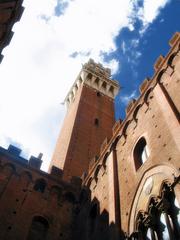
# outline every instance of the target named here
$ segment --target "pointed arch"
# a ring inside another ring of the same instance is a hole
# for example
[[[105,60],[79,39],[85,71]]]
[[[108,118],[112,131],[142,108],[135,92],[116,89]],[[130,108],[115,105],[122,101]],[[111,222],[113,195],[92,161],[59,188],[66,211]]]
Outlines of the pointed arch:
[[[134,163],[136,171],[146,162],[149,156],[149,152],[146,140],[144,136],[142,136],[138,141],[135,146],[133,152]]]
[[[157,78],[157,82],[160,82],[163,75],[166,71],[166,69],[163,69],[158,73]]]
[[[142,106],[142,104],[141,104],[137,105],[137,106],[134,111],[133,114],[133,118],[137,123],[138,118],[137,120],[137,115],[139,110]]]
[[[87,187],[90,188],[92,181],[92,177],[90,177],[87,183]]]
[[[98,180],[98,174],[102,166],[102,165],[99,164],[96,168],[95,172],[94,173],[94,178],[97,183]]]
[[[122,133],[126,139],[127,135],[126,132],[129,125],[132,121],[133,120],[130,120],[126,121],[126,122],[122,129]]]
[[[144,101],[148,106],[149,104],[148,99],[149,95],[153,90],[153,88],[149,88],[146,92],[144,96]]]
[[[177,52],[176,52],[172,54],[171,54],[169,58],[168,59],[167,64],[171,67],[173,68],[175,66],[172,65],[173,61],[173,60],[177,54]]]
[[[104,168],[105,170],[106,168],[106,162],[110,152],[106,152],[106,153],[103,158],[102,165]]]

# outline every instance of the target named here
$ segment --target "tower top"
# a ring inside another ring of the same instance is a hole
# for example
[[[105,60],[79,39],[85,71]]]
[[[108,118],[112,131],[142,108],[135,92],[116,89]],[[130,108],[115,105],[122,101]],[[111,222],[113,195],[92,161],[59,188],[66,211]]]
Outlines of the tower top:
[[[114,99],[118,92],[120,87],[119,88],[119,83],[115,80],[110,79],[111,75],[111,70],[108,68],[103,67],[103,65],[99,63],[95,63],[93,59],[89,59],[89,61],[83,65],[81,70],[74,83],[67,95],[64,102],[65,102],[67,106],[69,106],[75,97],[77,91],[81,85],[81,84],[85,84],[104,94],[113,99]]]
[[[111,76],[111,70],[112,69],[103,67],[103,65],[99,63],[95,63],[93,59],[89,59],[89,61],[83,65],[83,69],[94,73],[97,75],[108,78],[112,77]]]

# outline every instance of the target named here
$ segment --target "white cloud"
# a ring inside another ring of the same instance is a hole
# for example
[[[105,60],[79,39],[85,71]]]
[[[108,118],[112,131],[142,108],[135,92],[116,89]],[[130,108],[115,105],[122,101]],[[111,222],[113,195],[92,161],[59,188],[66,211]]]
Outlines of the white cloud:
[[[8,137],[24,145],[32,154],[36,155],[40,152],[44,152],[44,158],[45,162],[44,169],[47,169],[47,163],[51,156],[63,117],[65,113],[65,109],[60,105],[79,71],[82,64],[90,58],[100,62],[106,66],[111,67],[113,73],[118,72],[120,64],[116,59],[107,60],[103,57],[103,53],[108,54],[116,50],[115,38],[119,33],[123,27],[128,27],[131,32],[134,28],[131,19],[131,14],[133,14],[133,4],[131,0],[113,0],[109,1],[99,0],[62,0],[69,4],[64,10],[62,15],[58,17],[53,14],[57,5],[57,0],[24,0],[25,11],[19,23],[14,26],[15,33],[9,47],[3,51],[4,57],[3,61],[0,66],[1,85],[0,104],[0,127],[1,137],[0,144],[6,146]],[[145,22],[150,21],[156,15],[147,16],[147,2],[143,11],[140,16]],[[74,57],[70,56],[75,52],[79,53]]]
[[[138,47],[139,43],[139,39],[132,39],[131,44],[131,46],[135,48]]]
[[[121,48],[124,55],[127,51],[128,50],[126,45],[125,41],[122,41]]]
[[[120,97],[120,101],[124,103],[125,105],[129,104],[127,103],[133,99],[137,98],[137,92],[135,89],[131,94],[125,95],[121,95]]]
[[[140,8],[138,12],[138,16],[140,20],[141,19],[143,23],[143,28],[142,28],[140,33],[143,34],[147,29],[150,23],[151,23],[156,19],[159,14],[161,9],[164,8],[167,3],[171,1],[169,0],[144,0],[143,7]]]

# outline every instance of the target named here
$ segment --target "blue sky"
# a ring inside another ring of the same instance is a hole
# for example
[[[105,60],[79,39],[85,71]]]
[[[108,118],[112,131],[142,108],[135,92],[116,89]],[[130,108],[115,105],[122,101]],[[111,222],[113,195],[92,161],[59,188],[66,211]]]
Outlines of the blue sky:
[[[122,47],[119,47],[115,53],[114,53],[117,58],[121,59],[121,68],[119,72],[113,76],[116,79],[118,79],[122,87],[121,91],[116,99],[116,118],[125,118],[125,108],[130,98],[136,98],[139,94],[139,86],[143,80],[147,77],[152,77],[154,73],[153,65],[160,54],[166,55],[169,50],[169,46],[168,43],[173,34],[177,31],[179,31],[179,20],[178,20],[180,12],[180,0],[169,1],[169,2],[159,13],[155,20],[151,23],[145,33],[141,35],[142,21],[138,19],[135,20],[134,29],[135,30],[131,31],[127,28],[123,29],[116,39],[116,43],[121,46],[124,42],[128,50],[123,52]],[[140,54],[136,57],[132,56],[137,52]],[[131,47],[133,40],[135,44],[134,48]]]
[[[91,58],[112,69],[112,78],[119,81],[122,89],[116,99],[116,119],[125,117],[125,107],[130,99],[135,98],[139,95],[138,89],[140,84],[147,76],[151,77],[153,73],[153,66],[155,61],[160,54],[166,54],[169,49],[168,42],[174,32],[179,31],[180,0],[174,0],[95,0],[24,0],[25,10],[20,22],[16,24],[13,29],[15,33],[9,46],[3,51],[4,59],[0,66],[1,82],[0,109],[0,145],[6,148],[10,142],[23,148],[22,156],[27,157],[32,154],[36,156],[40,152],[44,153],[44,162],[43,169],[47,169],[66,110],[62,103],[69,89],[73,83],[83,63],[87,62]]]
[[[125,118],[125,108],[130,98],[136,98],[139,94],[139,86],[143,80],[147,77],[152,77],[154,73],[153,65],[160,54],[166,55],[170,48],[168,44],[170,39],[175,32],[180,30],[179,21],[178,19],[180,14],[180,0],[169,1],[169,2],[160,12],[156,18],[149,26],[145,33],[141,35],[140,33],[142,26],[142,22],[137,18],[132,32],[128,28],[124,28],[116,39],[117,46],[120,46],[114,54],[117,58],[121,59],[121,68],[119,72],[112,77],[119,80],[120,84],[123,88],[116,99],[116,118]],[[128,50],[122,53],[122,44],[124,43]],[[135,57],[132,55],[137,52],[140,54]],[[135,45],[131,44],[134,40]]]

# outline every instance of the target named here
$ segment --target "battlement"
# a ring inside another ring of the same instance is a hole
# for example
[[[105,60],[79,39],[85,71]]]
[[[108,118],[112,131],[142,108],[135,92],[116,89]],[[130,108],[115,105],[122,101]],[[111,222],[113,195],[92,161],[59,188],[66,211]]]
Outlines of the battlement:
[[[62,180],[63,176],[63,170],[54,166],[52,166],[51,171],[50,173],[47,173],[41,170],[40,170],[43,160],[42,162],[42,158],[43,154],[41,153],[37,156],[39,157],[30,156],[30,158],[28,159],[26,159],[20,156],[20,155],[22,151],[21,149],[15,146],[10,144],[8,148],[9,149],[7,149],[0,147],[0,155],[6,157],[2,159],[4,160],[6,159],[12,161],[12,162],[22,164],[23,168],[24,166],[29,168],[29,170],[37,172],[42,175],[49,178],[52,178],[57,181],[61,181],[65,182]],[[75,187],[79,188],[81,185],[81,179],[77,177],[73,176],[72,177],[70,180],[70,184],[71,184]],[[1,160],[0,162],[1,164]]]
[[[120,87],[119,88],[119,83],[115,80],[110,79],[111,75],[111,72],[109,68],[105,68],[99,63],[95,63],[91,58],[88,62],[83,65],[82,69],[79,74],[70,90],[67,95],[64,101],[68,107],[74,99],[76,95],[76,93],[83,83],[93,88],[98,92],[100,92],[105,95],[111,98],[112,99],[114,99],[118,92]]]
[[[108,79],[111,77],[111,70],[112,69],[103,67],[103,65],[99,63],[95,63],[93,59],[89,59],[89,61],[83,65],[83,69],[89,71],[91,71],[100,76],[104,77]]]

